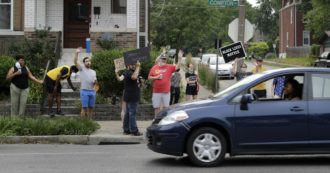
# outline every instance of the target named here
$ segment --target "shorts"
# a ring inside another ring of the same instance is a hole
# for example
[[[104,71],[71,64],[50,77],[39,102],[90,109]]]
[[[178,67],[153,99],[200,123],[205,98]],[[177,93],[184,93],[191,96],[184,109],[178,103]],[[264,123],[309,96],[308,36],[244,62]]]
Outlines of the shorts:
[[[82,90],[80,91],[80,95],[81,103],[83,108],[93,108],[95,107],[96,97],[96,92],[93,90]]]
[[[169,107],[170,97],[170,92],[166,93],[154,93],[152,94],[152,98],[153,108],[160,108],[161,106],[165,107]]]
[[[46,76],[45,79],[45,83],[47,91],[47,92],[51,94],[54,93],[54,88],[56,83],[57,82],[53,80],[48,76]],[[59,81],[56,93],[61,93],[61,91],[62,87],[60,82]]]
[[[198,90],[197,86],[187,86],[186,89],[186,95],[193,95],[193,96],[198,94]]]

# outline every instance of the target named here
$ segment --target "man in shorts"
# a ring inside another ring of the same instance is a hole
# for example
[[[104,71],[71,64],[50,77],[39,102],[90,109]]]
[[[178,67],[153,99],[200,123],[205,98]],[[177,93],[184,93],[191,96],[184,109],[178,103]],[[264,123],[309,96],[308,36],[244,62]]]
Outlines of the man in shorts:
[[[86,117],[91,118],[93,114],[93,110],[95,106],[96,96],[95,86],[98,86],[96,74],[95,70],[91,69],[91,60],[88,56],[83,58],[83,64],[85,65],[81,66],[78,62],[78,57],[81,50],[82,49],[78,48],[75,53],[74,62],[75,66],[79,69],[80,73],[80,80],[81,84],[80,91],[80,97],[82,106],[81,117]]]
[[[55,116],[55,112],[52,109],[54,96],[56,98],[57,104],[57,109],[56,114],[61,115],[63,116],[64,114],[61,110],[61,91],[62,87],[60,81],[63,80],[67,79],[68,83],[70,86],[74,91],[76,90],[73,86],[70,77],[72,73],[77,73],[78,71],[77,67],[73,65],[73,66],[64,65],[59,67],[58,67],[51,70],[47,72],[45,79],[46,88],[48,93],[48,114],[51,118]]]
[[[152,101],[155,112],[155,118],[157,115],[161,110],[161,108],[165,108],[169,106],[170,98],[171,77],[174,72],[178,69],[180,69],[181,61],[183,53],[181,50],[178,57],[178,61],[176,65],[168,64],[167,63],[167,57],[163,54],[161,54],[158,58],[157,64],[152,67],[149,73],[148,79],[152,81],[152,86],[153,90],[152,97]]]

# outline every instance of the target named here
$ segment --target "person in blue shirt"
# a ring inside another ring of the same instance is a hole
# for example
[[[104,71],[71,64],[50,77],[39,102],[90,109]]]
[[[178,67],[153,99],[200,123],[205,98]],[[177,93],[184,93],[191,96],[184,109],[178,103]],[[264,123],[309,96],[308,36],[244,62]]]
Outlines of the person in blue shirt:
[[[279,76],[281,77],[277,77],[273,80],[272,89],[272,94],[273,98],[282,98],[282,96],[284,88],[285,80],[285,76]]]

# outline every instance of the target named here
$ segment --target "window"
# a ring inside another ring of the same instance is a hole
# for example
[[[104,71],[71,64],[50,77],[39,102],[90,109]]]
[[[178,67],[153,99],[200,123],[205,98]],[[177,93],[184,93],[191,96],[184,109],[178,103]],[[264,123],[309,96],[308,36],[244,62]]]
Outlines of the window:
[[[303,46],[309,46],[310,44],[310,32],[308,31],[303,31]]]
[[[111,9],[112,13],[117,14],[126,14],[127,0],[112,0],[111,7]]]
[[[10,0],[0,0],[0,30],[11,30],[12,28],[12,1]]]
[[[313,99],[317,99],[328,98],[329,100],[330,96],[330,91],[327,86],[330,86],[330,75],[328,74],[313,74],[312,77],[312,91]]]

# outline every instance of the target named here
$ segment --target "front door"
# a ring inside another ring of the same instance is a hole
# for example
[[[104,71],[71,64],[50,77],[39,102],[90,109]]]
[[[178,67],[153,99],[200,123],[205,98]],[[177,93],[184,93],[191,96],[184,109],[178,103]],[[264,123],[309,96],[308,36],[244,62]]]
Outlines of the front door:
[[[85,48],[85,40],[90,37],[89,34],[90,23],[91,5],[91,0],[64,0],[64,48],[76,48],[81,46]]]

